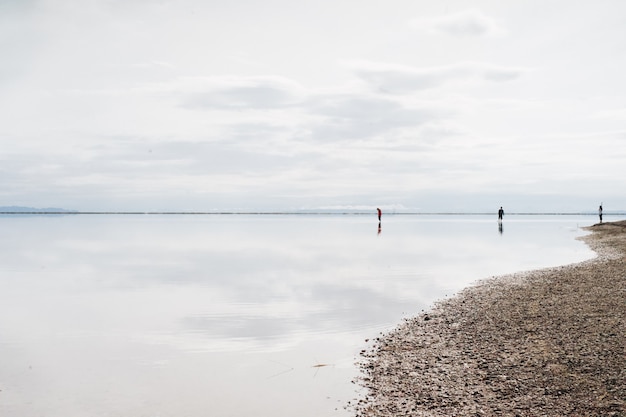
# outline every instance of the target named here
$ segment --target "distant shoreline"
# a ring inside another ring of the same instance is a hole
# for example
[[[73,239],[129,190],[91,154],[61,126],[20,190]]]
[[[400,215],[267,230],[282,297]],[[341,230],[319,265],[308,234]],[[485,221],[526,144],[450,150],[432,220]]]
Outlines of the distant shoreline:
[[[376,212],[335,212],[313,211],[309,212],[281,211],[211,211],[204,212],[184,211],[78,211],[65,210],[67,211],[0,211],[0,215],[338,215],[375,216]],[[383,218],[386,216],[496,216],[497,212],[391,212],[383,214]],[[507,213],[505,219],[509,216],[598,216],[598,213],[586,212],[514,212],[512,213]],[[605,212],[602,216],[626,216],[626,212],[617,211],[619,212]]]

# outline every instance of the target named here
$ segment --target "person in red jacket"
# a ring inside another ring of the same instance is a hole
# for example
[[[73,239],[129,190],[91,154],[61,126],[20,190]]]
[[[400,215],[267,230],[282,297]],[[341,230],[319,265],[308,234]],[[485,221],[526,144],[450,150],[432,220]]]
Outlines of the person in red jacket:
[[[382,212],[380,208],[377,208],[378,218],[380,224],[381,220]]]

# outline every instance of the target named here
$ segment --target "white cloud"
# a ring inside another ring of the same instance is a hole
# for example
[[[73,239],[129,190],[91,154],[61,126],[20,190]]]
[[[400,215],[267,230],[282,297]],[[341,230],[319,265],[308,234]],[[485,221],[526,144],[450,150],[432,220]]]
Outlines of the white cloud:
[[[314,140],[323,140],[370,139],[384,134],[388,137],[393,132],[406,127],[417,127],[427,122],[441,117],[435,108],[416,105],[409,105],[397,100],[370,94],[354,94],[323,95],[312,98],[307,111],[323,117],[312,127]]]
[[[454,36],[471,36],[469,37],[492,35],[497,34],[503,31],[492,18],[477,10],[467,10],[456,13],[428,19],[422,18],[412,19],[411,26],[418,28],[423,28],[431,32],[438,33],[442,33]]]
[[[225,77],[201,77],[184,79],[180,85],[181,102],[184,107],[191,108],[277,108],[291,106],[300,103],[305,95],[304,89],[297,83],[284,77],[268,76],[240,77],[229,76]]]
[[[420,0],[396,8],[376,2],[319,3],[304,6],[277,0],[273,7],[247,4],[254,13],[242,13],[242,3],[186,2],[30,2],[27,7],[0,16],[0,34],[11,41],[0,44],[0,104],[0,170],[4,203],[96,209],[104,204],[120,209],[217,207],[321,204],[329,206],[368,206],[374,198],[414,207],[402,199],[427,193],[501,193],[510,189],[519,194],[578,189],[585,193],[624,189],[620,162],[623,134],[603,132],[623,132],[626,59],[619,55],[626,32],[619,17],[625,6],[617,2],[591,6],[583,2],[557,1],[537,16],[535,4],[482,2],[478,11],[455,2],[445,6]],[[412,23],[417,30],[407,30],[408,16],[426,16]],[[580,188],[581,178],[597,179],[587,188]],[[360,10],[360,17],[352,19],[349,10]]]
[[[402,65],[361,61],[356,61],[348,64],[357,76],[378,90],[386,93],[401,94],[408,94],[416,91],[436,88],[451,83],[478,80],[498,82],[515,80],[521,76],[526,70],[520,68],[481,63],[464,62],[446,66],[418,68]]]
[[[609,109],[597,111],[591,115],[593,118],[609,120],[622,121],[622,122],[626,121],[626,108],[619,108],[615,109]]]

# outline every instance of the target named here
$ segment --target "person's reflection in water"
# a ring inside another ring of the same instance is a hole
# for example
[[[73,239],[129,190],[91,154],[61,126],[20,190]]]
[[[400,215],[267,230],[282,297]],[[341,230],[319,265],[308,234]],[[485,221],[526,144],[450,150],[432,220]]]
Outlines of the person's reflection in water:
[[[377,234],[380,235],[382,230],[380,221],[378,224]]]
[[[498,224],[498,230],[500,234],[503,234],[503,224],[504,223],[500,222]]]

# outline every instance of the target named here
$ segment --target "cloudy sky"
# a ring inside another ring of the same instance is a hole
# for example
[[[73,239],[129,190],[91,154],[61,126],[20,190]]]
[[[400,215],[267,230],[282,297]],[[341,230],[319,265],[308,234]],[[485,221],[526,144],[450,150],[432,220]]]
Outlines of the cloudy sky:
[[[347,0],[338,1],[246,0],[0,0],[0,206],[15,205],[93,210],[277,210],[341,208],[430,211],[495,211],[501,204],[509,211],[594,211],[602,201],[606,210],[626,208],[626,4],[622,1],[505,1]]]

